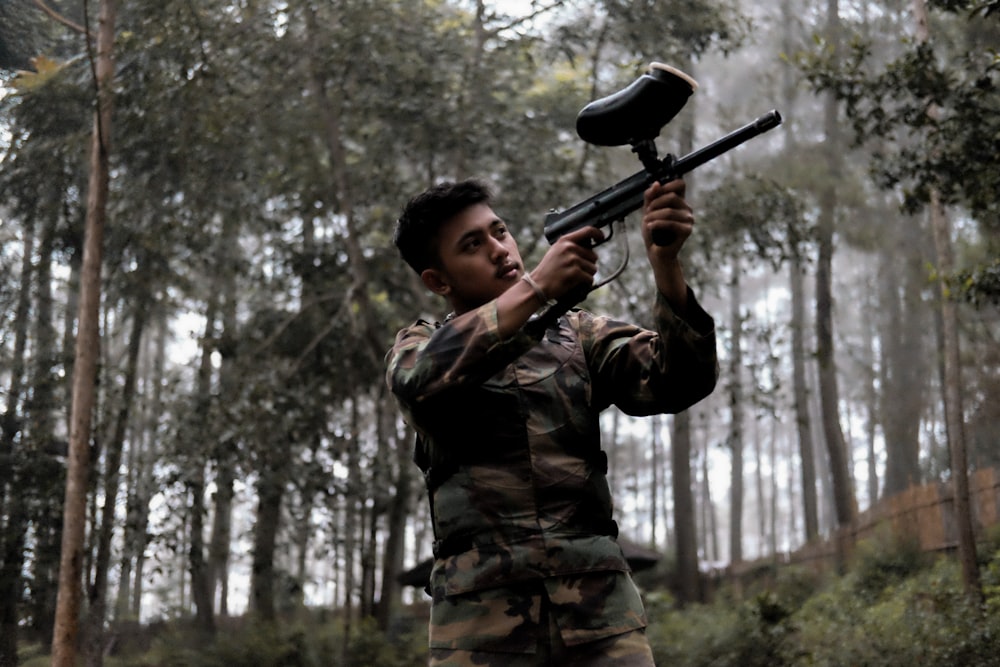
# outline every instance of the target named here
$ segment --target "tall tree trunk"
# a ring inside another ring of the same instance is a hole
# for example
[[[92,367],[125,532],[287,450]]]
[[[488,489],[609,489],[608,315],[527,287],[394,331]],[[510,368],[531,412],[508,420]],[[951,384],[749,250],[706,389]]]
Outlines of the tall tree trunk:
[[[720,560],[720,551],[717,526],[716,514],[712,498],[709,459],[709,443],[703,443],[704,446],[701,457],[702,501],[702,531],[705,535],[704,546],[704,551],[707,559],[714,562]]]
[[[268,622],[276,619],[275,579],[275,553],[279,528],[281,524],[281,509],[288,473],[288,450],[284,447],[276,444],[270,448],[275,454],[268,457],[259,473],[260,478],[257,484],[258,505],[253,536],[253,542],[250,603],[252,611],[263,621]],[[267,442],[259,444],[262,450],[269,450]]]
[[[113,618],[117,623],[129,620],[139,620],[137,616],[130,618],[129,602],[132,589],[133,569],[141,555],[139,551],[139,523],[142,510],[140,503],[140,485],[145,473],[149,440],[149,429],[145,428],[150,398],[141,396],[145,392],[149,392],[154,382],[153,374],[150,336],[145,336],[139,364],[138,378],[140,401],[132,415],[130,426],[131,435],[125,467],[126,473],[126,503],[118,584]],[[160,336],[158,309],[149,315],[153,320],[152,333]]]
[[[836,518],[842,539],[838,539],[838,569],[845,569],[848,548],[846,527],[852,523],[856,514],[854,487],[848,463],[847,446],[839,419],[839,396],[834,348],[833,325],[832,260],[834,247],[833,243],[838,189],[841,179],[842,163],[841,152],[843,143],[840,139],[837,101],[832,93],[828,93],[824,105],[824,123],[826,156],[829,170],[827,181],[820,195],[820,212],[817,226],[818,254],[816,273],[816,315],[817,359],[823,432],[829,458]],[[838,0],[827,0],[827,37],[835,52],[839,49],[840,27]]]
[[[819,534],[817,486],[817,475],[815,461],[815,449],[812,434],[812,424],[806,370],[806,360],[805,329],[806,325],[805,308],[805,292],[803,283],[805,272],[802,259],[797,249],[793,252],[790,269],[791,315],[791,350],[793,370],[793,389],[795,418],[801,477],[804,531],[806,543],[815,540]]]
[[[232,522],[237,442],[227,437],[219,443],[215,456],[217,473],[213,521],[209,547],[209,564],[211,597],[220,616],[228,616],[228,597],[229,563],[231,554]],[[239,219],[235,216],[229,216],[223,220],[222,235],[219,251],[223,301],[221,314],[222,324],[219,349],[222,357],[220,372],[219,389],[222,405],[231,405],[237,400],[239,389],[237,343],[239,336],[237,313],[238,300],[236,278],[238,270],[238,239],[240,231]]]
[[[944,280],[940,280],[941,315],[944,347],[944,408],[954,493],[954,509],[958,535],[959,556],[966,593],[976,603],[982,603],[983,595],[978,564],[970,503],[967,456],[965,436],[960,351],[957,307]],[[940,200],[939,191],[931,189],[930,214],[937,260],[937,272],[939,276],[951,276],[954,268],[950,221]],[[913,0],[917,39],[921,44],[930,40],[929,23],[926,0]],[[927,112],[933,122],[939,120],[940,110],[933,104]]]
[[[876,447],[877,429],[880,418],[878,395],[878,377],[876,371],[876,328],[874,324],[878,316],[878,308],[873,298],[874,286],[866,286],[865,294],[862,300],[862,343],[859,360],[864,372],[865,426],[867,462],[868,472],[867,494],[869,507],[877,501],[879,489],[879,478]]]
[[[660,471],[660,451],[661,445],[660,430],[661,426],[659,416],[655,415],[649,419],[650,433],[651,455],[649,496],[650,500],[650,510],[649,521],[651,530],[649,541],[651,547],[657,548],[658,503],[660,481],[659,477]]]
[[[75,346],[69,454],[64,505],[59,584],[53,640],[52,667],[75,667],[80,609],[87,485],[90,464],[89,457],[92,411],[95,401],[96,364],[99,352],[99,324],[103,235],[108,197],[114,65],[112,56],[117,8],[116,0],[101,0],[95,64],[97,104],[91,145],[90,176],[87,194],[87,207],[77,337]]]
[[[914,231],[922,227],[913,220],[896,220],[891,229],[892,241],[886,245],[881,253],[883,268],[880,277],[881,310],[885,313],[886,321],[882,348],[883,366],[882,419],[886,446],[885,495],[891,496],[921,482],[919,459],[919,428],[924,405],[924,378],[927,373],[923,341],[926,327],[923,321],[924,312],[921,295],[924,279],[919,240],[922,234]]]
[[[398,576],[401,572],[403,565],[405,537],[413,493],[413,470],[411,446],[414,435],[410,429],[406,428],[401,439],[393,426],[395,410],[382,409],[387,421],[382,437],[388,438],[389,444],[395,455],[394,467],[396,474],[394,482],[394,491],[390,499],[388,522],[388,534],[386,538],[382,570],[382,585],[379,604],[375,614],[378,626],[383,632],[387,631],[398,613],[402,599]],[[383,391],[378,400],[385,402],[391,400]]]
[[[700,595],[694,491],[692,483],[691,463],[692,441],[690,411],[685,411],[674,416],[671,446],[672,491],[674,506],[674,530],[676,541],[677,566],[680,585],[680,605],[696,601]],[[679,154],[687,154],[693,149],[696,113],[686,113],[681,120],[678,142]],[[686,186],[686,196],[690,202],[696,189],[694,174],[686,174],[685,178]],[[682,58],[680,68],[692,76],[698,75],[692,58]],[[692,98],[687,107],[691,112],[696,101]]]
[[[812,434],[812,420],[810,415],[806,371],[806,302],[804,280],[806,273],[803,258],[803,241],[797,225],[793,223],[787,227],[791,254],[789,265],[791,304],[791,334],[792,388],[800,468],[800,481],[802,489],[803,524],[805,541],[810,542],[818,538],[819,530],[815,449]],[[797,15],[797,9],[790,0],[781,0],[782,42],[784,53],[795,53],[799,36],[794,33]],[[782,99],[790,117],[794,118],[799,85],[798,72],[791,63],[786,63],[782,70]],[[792,154],[798,147],[793,125],[789,125],[782,133],[785,153]]]
[[[212,356],[216,348],[216,325],[219,307],[219,289],[213,289],[206,308],[205,329],[195,391],[193,414],[193,427],[186,436],[185,449],[188,454],[184,472],[190,503],[190,535],[188,561],[191,575],[192,597],[195,607],[197,629],[207,639],[215,634],[214,614],[211,589],[211,578],[205,554],[206,480],[207,459],[210,454],[204,451],[205,434],[210,432],[209,423],[212,401],[213,372]]]
[[[54,300],[52,290],[52,272],[59,215],[53,211],[45,217],[37,255],[35,313],[30,337],[33,349],[29,384],[32,390],[25,402],[28,439],[22,441],[31,447],[32,468],[29,487],[32,491],[34,509],[31,513],[33,539],[32,578],[30,608],[32,640],[45,644],[52,636],[55,614],[61,537],[62,503],[61,491],[65,485],[65,469],[60,459],[65,452],[65,442],[57,439],[56,412],[62,412],[59,391],[62,384],[58,374],[59,360],[65,358],[65,349],[57,349],[57,336],[54,324]]]
[[[742,530],[744,489],[744,437],[743,428],[744,414],[742,378],[742,321],[740,311],[741,298],[740,289],[740,265],[739,258],[734,256],[732,260],[729,295],[730,301],[730,325],[731,333],[729,363],[729,394],[730,424],[728,442],[731,456],[730,507],[730,528],[729,535],[730,559],[734,564],[743,560],[743,534]]]
[[[344,532],[342,536],[344,571],[343,610],[343,637],[350,638],[352,630],[354,617],[354,603],[356,584],[356,567],[355,563],[358,537],[359,514],[358,510],[359,502],[360,481],[362,475],[359,443],[360,435],[360,409],[358,403],[358,396],[353,396],[350,401],[350,431],[351,435],[347,444],[347,462],[348,472],[343,504],[344,510],[343,526]],[[345,642],[343,659],[345,663],[347,656],[347,642]]]
[[[86,667],[100,667],[103,663],[104,633],[107,605],[108,572],[111,560],[111,543],[114,526],[122,455],[127,427],[134,399],[141,342],[147,320],[148,304],[145,297],[141,297],[134,314],[128,347],[126,372],[113,434],[107,448],[103,491],[104,499],[98,536],[93,585],[89,594],[86,639],[84,646],[84,655]]]
[[[23,596],[22,571],[24,560],[24,548],[28,522],[18,479],[22,456],[15,455],[14,443],[22,427],[19,412],[26,370],[26,356],[29,321],[34,249],[34,223],[30,219],[25,223],[22,265],[18,298],[13,325],[14,343],[5,408],[0,423],[0,549],[0,654],[0,667],[15,667],[19,664],[18,643],[20,621],[19,608]]]
[[[699,599],[699,576],[697,546],[697,536],[690,461],[691,441],[691,411],[684,411],[674,416],[671,442],[673,479],[672,484],[674,507],[678,588],[678,604],[682,607]]]
[[[755,471],[754,478],[756,489],[758,527],[758,542],[761,546],[759,550],[758,557],[766,555],[766,551],[764,547],[767,543],[768,528],[767,519],[768,514],[767,499],[764,482],[763,439],[760,433],[760,420],[752,419],[752,435],[755,463]]]
[[[158,310],[156,316],[156,336],[152,354],[153,360],[152,365],[151,396],[146,404],[141,424],[145,432],[149,433],[149,441],[143,450],[137,475],[136,488],[136,505],[137,511],[134,542],[135,562],[130,611],[133,618],[141,620],[145,559],[144,554],[148,543],[149,503],[155,491],[154,462],[157,458],[156,454],[159,450],[156,426],[162,411],[167,339],[166,311]]]

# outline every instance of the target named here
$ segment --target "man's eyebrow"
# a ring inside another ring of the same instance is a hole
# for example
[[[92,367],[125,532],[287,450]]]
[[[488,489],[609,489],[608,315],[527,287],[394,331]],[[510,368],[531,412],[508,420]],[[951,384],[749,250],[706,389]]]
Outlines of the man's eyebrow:
[[[467,240],[483,234],[483,230],[476,228],[478,229],[472,229],[461,235],[456,242],[456,246],[460,246]],[[507,225],[500,217],[496,217],[489,222],[489,232],[493,232],[498,227]]]
[[[471,229],[463,234],[458,238],[456,242],[456,246],[460,246],[468,240],[482,235],[483,231],[479,229]]]

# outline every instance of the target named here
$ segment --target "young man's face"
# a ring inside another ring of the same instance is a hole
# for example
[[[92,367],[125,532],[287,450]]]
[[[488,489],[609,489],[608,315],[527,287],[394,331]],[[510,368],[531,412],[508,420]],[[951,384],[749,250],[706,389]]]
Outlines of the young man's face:
[[[457,315],[476,308],[499,296],[522,276],[523,266],[516,242],[504,223],[487,204],[476,204],[464,210],[441,226],[438,239],[439,268],[426,269],[420,276],[429,289],[448,298]]]

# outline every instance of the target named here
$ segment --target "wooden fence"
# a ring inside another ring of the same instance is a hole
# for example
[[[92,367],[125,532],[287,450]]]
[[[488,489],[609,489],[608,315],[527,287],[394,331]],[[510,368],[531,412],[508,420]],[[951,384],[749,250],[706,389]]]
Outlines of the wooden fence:
[[[842,529],[829,538],[808,544],[793,552],[732,565],[722,577],[744,580],[755,579],[755,574],[779,564],[799,564],[808,566],[820,571],[834,567],[837,560],[838,549],[846,549],[849,554],[854,545],[863,540],[888,533],[892,537],[903,540],[915,540],[924,552],[945,552],[958,548],[958,534],[954,513],[954,493],[952,482],[936,482],[920,486],[914,486],[891,497],[882,499],[858,516],[851,526]],[[986,529],[1000,523],[1000,472],[995,468],[986,468],[970,474],[970,501],[975,535],[980,538]]]

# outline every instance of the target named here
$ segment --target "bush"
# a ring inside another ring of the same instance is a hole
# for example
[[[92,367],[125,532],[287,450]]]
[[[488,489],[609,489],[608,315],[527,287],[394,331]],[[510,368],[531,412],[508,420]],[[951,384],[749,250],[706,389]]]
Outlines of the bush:
[[[803,570],[780,569],[768,588],[756,588],[744,599],[722,595],[714,603],[676,610],[670,599],[651,595],[646,608],[651,621],[647,632],[658,664],[682,667],[755,667],[762,664],[777,667],[850,667],[864,665],[882,667],[1000,667],[1000,548],[983,559],[982,578],[986,604],[978,605],[964,591],[959,564],[949,557],[930,557],[914,551],[913,545],[881,540],[859,545],[849,574],[823,581]]]
[[[421,667],[427,663],[425,632],[398,633],[390,637],[378,630],[373,619],[364,619],[353,624],[349,638],[345,641],[343,624],[336,615],[302,616],[294,620],[265,623],[247,619],[231,619],[219,629],[213,641],[207,643],[204,637],[183,624],[167,626],[153,642],[150,650],[140,655],[122,656],[122,667],[325,667],[332,664],[347,667]]]

